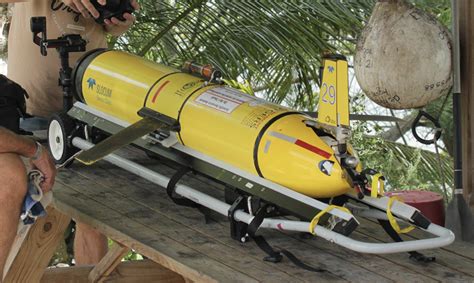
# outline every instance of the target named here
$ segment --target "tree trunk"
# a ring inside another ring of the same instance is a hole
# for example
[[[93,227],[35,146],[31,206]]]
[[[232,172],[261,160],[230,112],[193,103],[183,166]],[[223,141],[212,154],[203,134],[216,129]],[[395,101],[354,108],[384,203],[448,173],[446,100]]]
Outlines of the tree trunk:
[[[8,44],[7,43],[8,39],[9,25],[11,17],[11,13],[13,5],[11,4],[5,3],[1,3],[3,4],[0,4],[0,37],[0,59],[6,60],[7,56],[7,48]]]
[[[383,133],[382,133],[381,137],[385,140],[396,142],[400,137],[401,138],[403,134],[404,134],[411,129],[412,124],[418,113],[414,110],[413,112],[402,119],[404,121],[398,123],[400,130],[396,125],[391,128]]]
[[[460,0],[460,48],[461,56],[460,60],[461,64],[461,113],[462,149],[463,183],[464,195],[468,201],[472,210],[474,210],[474,141],[472,137],[474,133],[474,80],[471,79],[474,75],[474,29],[471,24],[474,18],[474,2],[469,0]]]

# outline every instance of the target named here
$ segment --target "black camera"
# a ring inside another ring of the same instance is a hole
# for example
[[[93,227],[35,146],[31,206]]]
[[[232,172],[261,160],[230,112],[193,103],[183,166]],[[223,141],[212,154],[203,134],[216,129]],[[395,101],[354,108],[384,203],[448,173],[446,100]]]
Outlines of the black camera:
[[[123,14],[126,13],[133,13],[135,10],[131,4],[131,0],[107,0],[105,5],[99,4],[97,0],[92,0],[91,2],[96,9],[100,15],[95,21],[100,24],[104,24],[104,19],[110,19],[114,17],[121,21],[124,21]]]

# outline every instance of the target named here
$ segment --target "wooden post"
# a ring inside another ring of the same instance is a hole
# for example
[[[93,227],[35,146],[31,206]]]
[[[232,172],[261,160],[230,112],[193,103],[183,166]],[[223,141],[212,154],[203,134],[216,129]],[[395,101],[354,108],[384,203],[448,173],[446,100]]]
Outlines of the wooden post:
[[[64,232],[72,219],[51,207],[47,209],[48,216],[39,218],[31,228],[25,240],[5,277],[4,282],[39,282],[55,250],[59,243],[64,237]]]
[[[120,263],[122,259],[131,249],[118,243],[115,243],[109,250],[102,260],[95,266],[89,274],[88,278],[90,282],[103,282],[104,279],[111,274],[114,270]]]
[[[24,225],[22,221],[18,221],[20,222],[18,228],[16,237],[14,242],[10,250],[10,252],[4,267],[4,272],[3,270],[4,277],[7,274],[13,261],[17,255],[30,230],[32,225]],[[52,192],[49,192],[43,196],[43,198],[41,201],[43,207],[47,208],[52,201]]]
[[[474,29],[473,25],[474,9],[474,3],[470,0],[460,0],[460,34],[461,78],[461,96],[462,120],[461,125],[462,129],[463,175],[463,181],[464,195],[472,210],[474,211],[474,135],[474,61]]]

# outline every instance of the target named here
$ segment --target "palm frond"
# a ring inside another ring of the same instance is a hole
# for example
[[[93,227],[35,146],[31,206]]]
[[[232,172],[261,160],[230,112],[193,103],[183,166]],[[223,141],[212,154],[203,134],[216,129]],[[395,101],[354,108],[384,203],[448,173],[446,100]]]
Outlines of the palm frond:
[[[187,59],[192,59],[212,64],[221,69],[228,79],[250,82],[253,87],[266,86],[264,93],[267,99],[277,103],[285,102],[291,106],[306,109],[314,91],[312,80],[318,77],[320,55],[326,50],[351,53],[354,47],[353,40],[361,30],[375,1],[321,1],[311,0],[289,1],[214,1],[208,0],[182,1],[162,0],[160,1],[142,1],[143,8],[137,18],[137,24],[123,37],[116,43],[117,47],[149,58],[153,60],[177,66]]]
[[[416,189],[427,190],[437,192],[443,195],[451,196],[451,189],[445,192],[443,187],[452,188],[453,180],[453,160],[447,153],[441,153],[439,157],[434,152],[408,146],[398,143],[386,141],[371,137],[364,137],[362,142],[360,139],[356,147],[362,147],[360,154],[364,165],[382,172],[386,176],[389,187],[393,190],[398,189],[404,190],[409,189]],[[366,149],[374,147],[376,144],[376,150]]]

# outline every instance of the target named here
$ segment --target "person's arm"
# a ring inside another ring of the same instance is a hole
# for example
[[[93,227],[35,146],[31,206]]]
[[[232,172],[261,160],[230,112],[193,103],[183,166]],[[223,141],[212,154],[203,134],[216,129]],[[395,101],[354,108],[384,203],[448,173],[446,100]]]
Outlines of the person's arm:
[[[14,153],[24,157],[29,158],[32,165],[41,172],[44,174],[44,181],[40,184],[43,191],[48,192],[53,186],[56,174],[56,167],[47,149],[34,141],[25,137],[17,135],[10,131],[0,126],[0,153]]]
[[[17,135],[3,127],[0,127],[0,153],[14,153],[22,156],[28,158],[30,158],[34,156],[37,149],[37,144],[32,140],[22,136]]]

